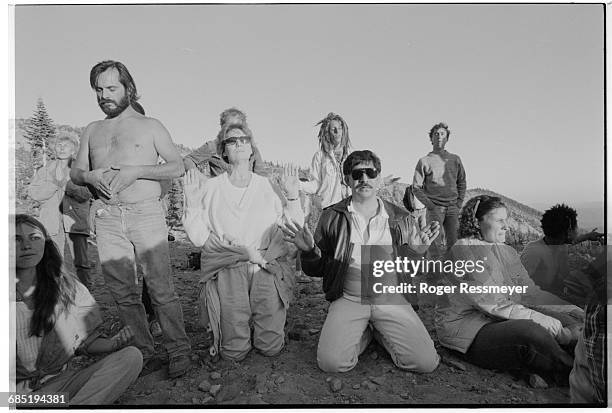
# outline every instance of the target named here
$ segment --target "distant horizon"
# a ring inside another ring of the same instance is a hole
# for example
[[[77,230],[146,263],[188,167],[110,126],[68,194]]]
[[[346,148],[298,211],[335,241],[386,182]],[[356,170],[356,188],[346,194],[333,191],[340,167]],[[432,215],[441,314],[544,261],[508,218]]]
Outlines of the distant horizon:
[[[543,201],[535,201],[531,202],[520,198],[510,196],[493,188],[477,187],[468,187],[467,191],[480,189],[484,190],[488,190],[499,194],[514,200],[524,205],[540,211],[541,212],[557,204],[564,203],[568,204],[574,208],[587,206],[589,204],[596,204],[601,207],[603,212],[604,202],[603,193],[601,200],[592,200],[572,201],[574,202],[560,200],[552,203]],[[67,126],[73,128],[83,128],[87,125],[83,126],[69,125],[64,123],[60,123],[53,120],[55,126]],[[287,163],[287,160],[264,159],[265,162],[282,164],[283,163]],[[400,179],[398,183],[406,185],[410,184],[413,182]],[[174,142],[192,150],[197,149],[176,141]],[[310,165],[296,165],[303,169],[308,169]],[[16,118],[14,119],[9,119],[9,121],[25,120],[28,118]],[[601,224],[603,226],[603,215]]]

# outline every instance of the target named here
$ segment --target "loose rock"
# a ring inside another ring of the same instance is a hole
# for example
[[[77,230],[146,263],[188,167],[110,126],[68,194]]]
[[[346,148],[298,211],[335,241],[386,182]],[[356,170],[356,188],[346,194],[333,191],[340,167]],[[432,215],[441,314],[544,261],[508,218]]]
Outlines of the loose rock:
[[[368,376],[369,380],[376,384],[381,385],[383,385],[385,381],[385,377],[383,376],[377,376],[379,377],[373,376]]]
[[[214,384],[216,385],[212,385],[209,391],[209,392],[213,397],[217,395],[221,389],[221,385],[219,384]]]
[[[213,380],[217,380],[221,379],[221,374],[217,372],[213,372],[210,374],[210,378]]]
[[[544,389],[548,388],[548,384],[546,382],[543,378],[536,374],[531,374],[529,377],[529,383],[532,388],[540,389]]]
[[[359,384],[355,384],[351,387],[356,390],[360,389],[361,385]]]
[[[330,381],[330,387],[332,391],[332,392],[336,392],[340,390],[342,387],[342,382],[339,378],[335,378]]]
[[[198,389],[204,392],[209,392],[211,389],[211,384],[207,380],[203,380],[198,386]]]
[[[281,384],[285,381],[284,377],[280,376],[276,378],[275,381],[276,384]]]

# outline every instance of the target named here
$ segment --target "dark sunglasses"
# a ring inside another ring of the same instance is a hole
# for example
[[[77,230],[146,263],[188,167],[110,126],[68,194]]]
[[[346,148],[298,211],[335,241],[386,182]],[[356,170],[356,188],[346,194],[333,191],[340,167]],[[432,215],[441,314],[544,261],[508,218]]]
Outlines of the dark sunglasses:
[[[369,179],[373,179],[377,177],[379,173],[379,171],[373,168],[360,168],[358,169],[353,169],[351,172],[351,176],[353,180],[360,180],[365,172],[365,174],[366,174]]]
[[[247,136],[244,136],[240,137],[231,137],[224,140],[223,139],[223,144],[226,146],[235,146],[239,141],[242,145],[243,144],[251,143],[251,138]]]

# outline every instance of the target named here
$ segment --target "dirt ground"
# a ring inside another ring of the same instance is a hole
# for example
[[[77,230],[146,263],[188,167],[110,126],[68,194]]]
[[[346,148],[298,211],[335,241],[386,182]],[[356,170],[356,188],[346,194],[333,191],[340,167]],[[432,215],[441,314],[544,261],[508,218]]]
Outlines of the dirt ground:
[[[435,372],[428,374],[418,374],[402,371],[394,366],[389,355],[374,341],[361,356],[355,369],[349,373],[329,374],[321,371],[316,365],[316,351],[319,334],[326,316],[328,304],[323,295],[320,280],[297,284],[296,298],[289,310],[286,330],[288,339],[286,347],[279,356],[270,358],[253,351],[240,363],[211,358],[208,352],[210,341],[209,334],[197,324],[197,308],[196,303],[198,272],[187,268],[188,253],[197,250],[177,232],[177,240],[170,243],[173,276],[183,309],[186,331],[191,341],[193,367],[184,377],[168,380],[165,368],[147,376],[139,378],[116,403],[120,405],[276,405],[280,404],[317,405],[365,404],[372,405],[463,405],[511,405],[569,403],[569,389],[556,387],[543,389],[531,388],[523,378],[514,378],[510,374],[481,369],[464,361],[457,355],[438,345],[432,321],[433,306],[426,304],[420,306],[419,315],[436,343],[437,350],[443,360]],[[112,298],[107,291],[98,264],[92,272],[94,296],[102,308],[106,333],[113,334],[121,327]],[[90,259],[97,264],[97,252],[95,246],[90,249]],[[162,355],[165,351],[158,340],[155,347]],[[88,364],[91,360],[80,359],[74,362]]]

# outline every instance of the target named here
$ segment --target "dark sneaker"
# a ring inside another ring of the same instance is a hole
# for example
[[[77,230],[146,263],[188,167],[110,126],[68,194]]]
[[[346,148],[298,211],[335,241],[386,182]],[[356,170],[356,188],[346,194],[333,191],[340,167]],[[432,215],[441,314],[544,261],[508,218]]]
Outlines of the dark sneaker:
[[[183,375],[191,368],[192,364],[191,360],[190,360],[189,356],[185,355],[180,355],[170,359],[168,371],[168,378],[175,378]]]
[[[161,369],[163,366],[163,362],[160,358],[153,356],[149,358],[145,360],[144,359],[143,366],[141,372],[139,376],[142,377],[146,376],[156,371]]]

